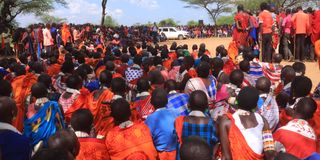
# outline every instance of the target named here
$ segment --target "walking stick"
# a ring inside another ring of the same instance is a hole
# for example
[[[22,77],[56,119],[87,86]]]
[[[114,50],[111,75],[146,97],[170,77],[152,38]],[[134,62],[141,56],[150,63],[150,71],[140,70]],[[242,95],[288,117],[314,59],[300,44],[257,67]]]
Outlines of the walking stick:
[[[293,56],[295,60],[296,58],[296,34],[294,34],[293,43],[293,47],[294,45],[293,50],[294,50],[293,53],[294,53]]]
[[[258,41],[260,41],[259,45],[260,49],[259,59],[261,63],[262,61],[262,56],[263,52],[262,54],[263,48],[262,50],[263,43],[262,34],[260,34],[259,37]],[[260,39],[262,40],[259,40]]]

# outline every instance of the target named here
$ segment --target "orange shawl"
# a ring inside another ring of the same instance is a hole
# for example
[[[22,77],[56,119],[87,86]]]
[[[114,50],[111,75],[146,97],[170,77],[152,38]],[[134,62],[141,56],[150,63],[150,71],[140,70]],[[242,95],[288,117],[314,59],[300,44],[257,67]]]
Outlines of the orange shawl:
[[[163,63],[163,65],[168,71],[171,70],[171,65],[173,61],[172,59],[167,59],[169,60],[165,60]]]
[[[279,122],[280,126],[285,126],[289,121],[293,120],[293,118],[287,114],[285,109],[284,109],[280,112],[279,119],[280,117]]]
[[[233,42],[230,42],[228,49],[228,55],[233,62],[236,63],[236,58],[238,54],[238,50],[237,45],[235,41],[231,41]]]
[[[136,50],[136,51],[138,55],[141,55],[142,53],[142,48],[138,49],[137,47]]]
[[[61,34],[62,40],[65,46],[66,44],[71,37],[71,32],[70,34],[69,27],[67,26],[68,25],[64,23],[61,30]]]
[[[77,98],[65,113],[64,112],[65,118],[67,123],[69,124],[69,121],[70,123],[72,113],[73,113],[79,109],[87,107],[85,105],[87,102],[87,97],[90,93],[91,92],[87,89],[83,87],[80,91],[80,95]]]
[[[169,152],[158,152],[159,160],[176,160],[176,150]]]
[[[54,65],[50,65],[47,69],[47,74],[51,77],[55,75],[59,74],[61,67],[61,65],[59,64],[52,64]]]
[[[111,110],[109,104],[105,104],[110,102],[114,94],[109,90],[107,89],[103,91],[103,92],[99,97],[99,98],[95,100],[94,97],[94,93],[95,95],[96,91],[90,94],[87,101],[87,106],[92,113],[94,117],[94,121],[93,123],[98,135],[106,136],[109,130],[113,128],[113,119],[110,114],[111,114]]]
[[[17,77],[13,79],[12,84],[11,82],[13,92],[13,96],[16,103],[17,109],[17,114],[16,118],[13,122],[13,125],[20,131],[24,130],[23,129],[23,123],[25,115],[25,103],[27,96],[31,94],[31,86],[37,82],[37,77],[35,74],[31,73],[27,73],[26,75],[22,75]]]
[[[188,73],[191,78],[195,78],[198,77],[196,70],[194,68],[190,68],[188,71]]]
[[[235,122],[231,114],[226,115],[228,116],[231,121],[231,125],[228,136],[229,137],[230,149],[232,157],[233,160],[263,160],[263,155],[256,154],[248,145],[246,141],[241,132],[235,124]]]
[[[102,71],[106,70],[106,66],[104,65],[102,66],[100,66],[96,71],[95,73],[97,78],[98,77],[99,79],[101,72],[104,72]]]
[[[318,58],[319,67],[320,69],[320,40],[317,40],[315,43],[315,52]]]
[[[59,64],[63,64],[65,60],[65,56],[62,54],[60,54],[58,58],[58,62]]]
[[[113,80],[115,78],[123,78],[123,76],[122,75],[118,73],[114,73],[112,76]]]
[[[158,155],[153,143],[150,131],[148,127],[143,123],[135,123],[131,126],[126,128],[121,128],[118,126],[113,128],[108,134],[106,140],[106,145],[111,159],[114,160],[156,160],[158,159]]]
[[[175,123],[175,129],[177,134],[178,140],[178,141],[180,144],[181,146],[182,142],[182,133],[184,118],[186,116],[180,116],[176,118]]]
[[[95,47],[95,51],[96,53],[99,48],[104,52],[104,50],[105,50],[103,45],[102,44],[98,44],[96,48]],[[102,52],[101,54],[103,54]]]
[[[101,140],[94,138],[78,138],[78,139],[80,143],[80,151],[77,157],[76,156],[76,160],[108,160],[110,159],[109,156],[106,146],[103,140]]]
[[[193,51],[191,54],[191,55],[194,59],[198,59],[198,52],[197,51]]]
[[[274,91],[274,94],[277,95],[278,95],[283,91],[284,85],[281,83],[279,83],[278,86],[277,85]]]
[[[206,55],[210,57],[211,57],[211,54],[209,50],[207,50],[203,53]]]
[[[88,65],[93,66],[91,67],[95,68],[99,61],[99,59],[89,58],[85,58],[85,63]]]
[[[119,65],[122,64],[121,60],[117,58],[113,61],[115,65]]]
[[[171,52],[167,55],[171,58],[169,59],[176,60],[177,59],[177,55],[176,52]]]

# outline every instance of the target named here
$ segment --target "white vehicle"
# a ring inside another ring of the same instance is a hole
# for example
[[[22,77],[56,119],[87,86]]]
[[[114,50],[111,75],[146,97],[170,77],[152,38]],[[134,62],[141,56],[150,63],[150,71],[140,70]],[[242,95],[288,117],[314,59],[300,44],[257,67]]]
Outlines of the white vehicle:
[[[185,39],[190,37],[188,32],[187,31],[179,30],[178,28],[174,27],[159,27],[159,33],[161,36],[165,36],[166,39],[178,39],[180,40]]]

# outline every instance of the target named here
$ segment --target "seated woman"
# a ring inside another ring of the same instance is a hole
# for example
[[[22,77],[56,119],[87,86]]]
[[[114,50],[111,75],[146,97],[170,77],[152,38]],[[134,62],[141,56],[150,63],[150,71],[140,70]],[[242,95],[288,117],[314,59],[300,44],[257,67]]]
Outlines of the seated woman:
[[[155,111],[155,110],[151,103],[150,104],[151,99],[150,90],[150,85],[148,79],[144,78],[142,78],[138,80],[137,85],[137,92],[136,97],[132,103],[132,104],[131,108],[132,112],[131,120],[135,122],[140,121],[142,121],[146,119],[148,115],[149,115]]]
[[[53,77],[52,82],[54,89],[60,93],[61,95],[65,90],[66,92],[66,80],[68,76],[72,75],[72,74],[74,71],[74,66],[73,62],[67,61],[63,63],[61,67],[61,72],[57,75]]]
[[[76,159],[77,160],[84,160],[88,159],[101,160],[109,160],[109,156],[108,153],[104,140],[100,139],[98,139],[94,136],[90,134],[92,130],[93,122],[93,116],[89,109],[80,109],[78,110],[72,114],[71,121],[71,125],[73,130],[74,130],[80,144],[80,151]]]
[[[240,92],[237,98],[238,110],[233,114],[229,114],[225,115],[218,119],[220,140],[222,149],[222,156],[226,159],[241,160],[245,159],[250,160],[274,159],[275,148],[273,139],[271,131],[268,124],[267,120],[257,113],[253,113],[256,109],[259,96],[258,90],[252,87],[244,87]]]
[[[113,91],[112,93],[110,87],[112,79],[112,73],[106,70],[100,73],[100,78],[99,78],[101,86],[98,90],[92,92],[88,97],[87,103],[86,105],[89,109],[93,115],[94,118],[93,123],[95,129],[97,133],[99,138],[102,137],[100,136],[105,137],[107,132],[114,126],[113,123],[113,119],[110,114],[111,114],[110,103],[114,95]]]
[[[45,85],[48,92],[48,96],[47,96],[49,100],[54,101],[58,101],[60,96],[60,94],[54,90],[52,85],[52,81],[51,77],[47,74],[41,74],[38,78],[38,82],[40,82],[44,84]]]
[[[65,92],[63,92],[59,99],[59,104],[61,104],[65,115],[66,121],[68,123],[70,122],[71,114],[78,109],[83,108],[87,101],[87,97],[88,97],[90,93],[86,88],[82,88],[82,85],[83,83],[79,75],[72,75],[67,78],[66,85],[67,87]]]
[[[125,99],[121,98],[116,100],[111,103],[111,114],[113,117],[117,126],[110,130],[106,138],[106,144],[109,155],[111,160],[133,159],[148,160],[154,160],[158,159],[158,155],[153,143],[152,137],[148,126],[143,123],[135,123],[129,120],[131,115],[130,105]]]
[[[279,128],[273,135],[275,140],[276,148],[277,152],[286,152],[295,156],[301,159],[306,159],[311,156],[316,158],[316,155],[312,155],[317,152],[317,145],[318,141],[315,132],[312,128],[308,121],[308,120],[312,119],[317,109],[317,104],[311,97],[305,97],[300,99],[295,106],[293,117],[293,120],[289,121],[286,125]]]
[[[95,75],[94,70],[91,68],[92,67],[86,64],[84,64],[82,65],[81,66],[77,68],[76,73],[80,75],[84,82],[84,87],[88,89],[91,93],[92,92],[99,89],[100,87],[99,81],[98,80]]]
[[[197,69],[197,73],[199,77],[195,78],[191,78],[186,84],[184,92],[188,94],[189,94],[194,91],[199,90],[203,91],[207,95],[209,102],[209,104],[213,104],[214,100],[215,102],[216,92],[216,80],[213,75],[209,75],[210,71],[210,67],[209,63],[205,62],[201,62]]]
[[[57,75],[57,73],[58,75],[61,69],[61,66],[58,62],[56,57],[51,57],[49,60],[50,64],[47,69],[47,74],[52,77],[53,76]]]
[[[31,141],[31,145],[34,147],[37,145],[44,144],[45,147],[50,136],[51,136],[58,130],[65,127],[64,122],[63,114],[61,108],[57,102],[53,101],[49,101],[47,97],[48,92],[44,84],[40,83],[37,83],[32,86],[31,91],[32,96],[35,100],[34,103],[30,104],[27,109],[26,118],[24,122],[24,135]]]

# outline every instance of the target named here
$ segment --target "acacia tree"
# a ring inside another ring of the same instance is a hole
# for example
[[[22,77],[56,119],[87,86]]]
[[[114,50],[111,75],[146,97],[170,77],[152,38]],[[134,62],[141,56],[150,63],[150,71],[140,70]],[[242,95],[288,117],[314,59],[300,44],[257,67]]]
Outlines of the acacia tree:
[[[102,12],[101,25],[104,25],[106,14],[106,10],[107,0],[102,0],[101,2]]]
[[[199,24],[197,21],[191,20],[187,22],[187,26],[193,27],[194,26],[198,26]]]
[[[117,21],[110,16],[105,16],[104,24],[102,25],[109,27],[114,27],[118,26],[118,25]]]
[[[62,23],[66,21],[66,18],[62,18],[54,16],[47,14],[45,14],[40,17],[40,18],[42,22],[46,24],[47,23],[54,23],[58,24]]]
[[[265,2],[272,4],[276,4],[274,5],[278,8],[285,8],[283,9],[290,8],[299,6],[310,7],[317,6],[317,2],[318,4],[320,1],[320,0],[266,0]],[[235,4],[242,4],[244,5],[246,9],[253,10],[259,10],[260,8],[260,3],[263,1],[259,0],[235,0]]]
[[[217,19],[217,25],[220,25],[218,26],[223,25],[230,25],[234,24],[234,19],[233,15],[229,15],[231,16],[222,16]]]
[[[319,0],[268,0],[269,3],[272,3],[276,5],[276,7],[287,8],[295,7],[300,5],[303,6],[311,6],[316,5]]]
[[[231,4],[230,6],[230,1],[224,0],[180,0],[187,3],[188,5],[185,7],[200,8],[205,9],[214,23],[216,24],[217,22],[217,18],[223,13],[227,13],[232,11]]]
[[[171,18],[167,18],[167,19],[162,20],[157,24],[161,27],[167,26],[170,27],[168,26],[173,27],[174,27],[178,25],[178,22]]]
[[[0,0],[0,33],[4,31],[6,29],[12,29],[15,23],[15,18],[19,15],[24,14],[28,14],[32,13],[38,16],[51,10],[54,9],[54,4],[56,3],[64,5],[66,5],[66,1],[64,0]]]

